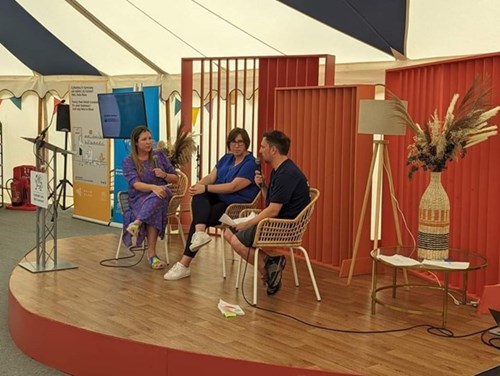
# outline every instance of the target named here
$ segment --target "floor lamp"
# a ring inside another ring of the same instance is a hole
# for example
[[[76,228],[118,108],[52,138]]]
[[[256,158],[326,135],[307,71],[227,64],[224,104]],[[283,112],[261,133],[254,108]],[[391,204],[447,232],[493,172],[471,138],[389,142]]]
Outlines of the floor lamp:
[[[347,285],[351,283],[356,261],[361,235],[363,224],[365,219],[367,206],[373,183],[373,179],[375,172],[377,177],[375,196],[375,212],[374,235],[373,249],[378,248],[378,240],[380,225],[381,201],[383,173],[385,170],[391,194],[391,200],[398,244],[402,246],[402,238],[397,209],[397,204],[393,193],[394,189],[392,175],[387,147],[389,142],[385,140],[373,140],[373,153],[358,225],[353,248],[352,258],[349,270]],[[359,109],[358,134],[387,135],[404,135],[406,130],[404,124],[400,123],[396,117],[394,109],[395,101],[389,100],[361,100]]]

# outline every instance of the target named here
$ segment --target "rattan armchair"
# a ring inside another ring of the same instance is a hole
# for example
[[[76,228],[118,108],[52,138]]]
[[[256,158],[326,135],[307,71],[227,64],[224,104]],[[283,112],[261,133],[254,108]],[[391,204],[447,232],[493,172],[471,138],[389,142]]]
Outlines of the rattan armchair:
[[[314,188],[310,188],[310,203],[293,219],[264,218],[257,225],[253,246],[255,248],[254,259],[253,298],[253,305],[257,305],[257,285],[259,280],[258,275],[258,268],[259,252],[264,248],[288,248],[290,257],[296,286],[299,286],[298,276],[295,259],[294,249],[299,250],[305,259],[317,301],[321,301],[321,297],[319,292],[314,274],[308,254],[306,250],[302,245],[303,236],[311,219],[315,204],[320,194],[319,190]],[[248,216],[253,210],[245,210],[240,213],[241,217]],[[241,263],[238,268],[236,284],[238,286]]]
[[[122,214],[129,209],[129,195],[127,191],[120,191],[117,193],[118,209],[121,214]],[[119,243],[116,251],[115,258],[116,259],[120,258],[119,257],[120,250],[123,242],[122,239],[126,230],[122,225],[122,231],[119,238]],[[143,243],[141,248],[145,249],[147,244]]]
[[[165,231],[164,244],[166,264],[169,264],[169,257],[167,244],[168,242],[168,238],[171,234],[170,227],[170,220],[174,219],[177,221],[178,231],[184,246],[185,244],[185,239],[178,209],[183,198],[187,190],[188,182],[187,176],[182,171],[177,171],[178,179],[177,183],[170,183],[169,186],[173,195],[170,200],[167,210],[167,227]],[[119,210],[122,214],[129,209],[129,204],[128,200],[129,196],[127,191],[121,191],[117,193],[118,199],[118,204]],[[125,229],[123,227],[115,257],[118,260],[120,250],[122,245],[122,239]],[[144,243],[141,248],[147,248]]]
[[[251,203],[234,203],[229,205],[226,209],[225,214],[234,219],[239,218],[240,214],[243,210],[256,209],[258,205],[261,196],[261,192],[259,191]],[[221,231],[220,238],[220,251],[222,259],[222,264],[223,278],[226,278],[226,270],[225,247],[224,233],[226,226],[221,224],[214,227]]]
[[[188,188],[188,179],[186,175],[181,171],[177,170],[178,179],[179,180],[175,183],[168,184],[173,194],[169,202],[167,210],[167,223],[166,227],[164,240],[164,244],[166,263],[169,264],[168,243],[171,233],[171,220],[175,219],[177,223],[178,232],[180,236],[182,241],[183,247],[185,247],[186,242],[184,232],[181,221],[179,208]]]

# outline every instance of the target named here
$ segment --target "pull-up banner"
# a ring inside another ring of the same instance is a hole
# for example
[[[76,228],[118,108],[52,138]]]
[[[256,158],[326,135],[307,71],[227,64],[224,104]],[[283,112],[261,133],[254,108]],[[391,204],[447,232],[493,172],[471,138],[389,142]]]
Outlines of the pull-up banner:
[[[116,139],[114,143],[114,208],[118,208],[118,200],[117,195],[119,191],[127,191],[128,185],[123,176],[122,165],[123,160],[130,154],[130,140]],[[159,140],[159,98],[160,92],[159,87],[155,86],[151,87],[143,87],[147,118],[147,125],[152,134],[153,139],[155,142]],[[113,214],[112,221],[115,223],[123,223],[122,214],[117,210],[113,210]],[[133,90],[132,88],[121,88],[119,89],[113,89],[113,93],[125,92],[129,92]]]
[[[104,83],[83,83],[70,86],[72,149],[74,153],[73,157],[73,181],[74,203],[74,216],[93,221],[108,224],[110,220],[111,211],[110,206],[110,147],[109,140],[103,140],[99,112],[97,94],[106,92]]]

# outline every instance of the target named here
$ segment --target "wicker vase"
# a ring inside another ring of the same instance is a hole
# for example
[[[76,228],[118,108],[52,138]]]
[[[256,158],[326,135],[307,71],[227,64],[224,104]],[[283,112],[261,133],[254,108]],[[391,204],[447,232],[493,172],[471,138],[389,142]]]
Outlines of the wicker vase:
[[[420,201],[419,208],[418,235],[418,257],[424,259],[442,260],[448,258],[450,205],[448,196],[441,183],[441,172],[431,172],[431,177],[430,182],[423,194]]]

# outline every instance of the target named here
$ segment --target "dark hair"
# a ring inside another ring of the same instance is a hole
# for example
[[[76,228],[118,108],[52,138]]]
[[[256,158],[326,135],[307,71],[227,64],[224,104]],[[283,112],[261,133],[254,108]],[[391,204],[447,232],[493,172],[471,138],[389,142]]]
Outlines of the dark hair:
[[[151,131],[145,126],[138,126],[132,130],[130,141],[131,145],[131,151],[130,156],[134,163],[136,167],[138,173],[142,173],[143,167],[138,158],[137,143],[141,134],[145,132],[147,132],[151,134]],[[152,150],[149,154],[149,161],[152,162],[152,154],[153,156]]]
[[[246,149],[248,149],[250,145],[250,138],[246,130],[245,129],[236,127],[230,131],[227,137],[227,140],[226,145],[229,150],[230,146],[230,143],[236,139],[238,135],[242,135],[241,136],[244,142]]]
[[[264,133],[263,136],[268,144],[275,146],[281,155],[287,155],[290,147],[291,141],[287,135],[281,131],[277,130],[273,130]]]

